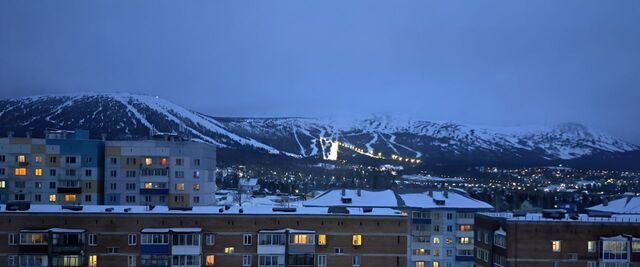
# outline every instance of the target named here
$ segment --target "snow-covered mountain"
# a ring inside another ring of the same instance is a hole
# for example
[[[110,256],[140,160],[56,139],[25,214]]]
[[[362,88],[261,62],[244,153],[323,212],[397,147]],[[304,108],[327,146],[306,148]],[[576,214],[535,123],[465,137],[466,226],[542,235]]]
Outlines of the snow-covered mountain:
[[[580,124],[570,123],[553,126],[535,127],[488,127],[461,125],[456,123],[398,119],[387,116],[372,116],[366,119],[353,121],[345,126],[328,119],[302,118],[233,118],[212,116],[193,111],[157,97],[122,93],[86,93],[88,94],[38,96],[4,100],[0,100],[0,129],[17,133],[30,131],[36,136],[46,128],[89,129],[95,138],[105,133],[109,139],[143,138],[154,132],[181,132],[201,141],[212,143],[224,148],[239,148],[297,157],[320,158],[330,147],[326,140],[336,140],[372,152],[420,159],[426,162],[458,161],[464,163],[473,163],[478,160],[483,163],[504,162],[515,164],[541,163],[583,159],[593,157],[600,159],[616,160],[616,155],[625,155],[625,160],[629,160],[629,154],[638,155],[640,150],[639,146],[598,132]]]

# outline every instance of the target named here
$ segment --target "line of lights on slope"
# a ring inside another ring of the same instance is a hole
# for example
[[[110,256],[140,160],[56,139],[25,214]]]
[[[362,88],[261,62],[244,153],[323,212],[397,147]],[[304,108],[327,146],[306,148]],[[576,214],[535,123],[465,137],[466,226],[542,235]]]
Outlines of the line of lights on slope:
[[[414,164],[420,164],[422,161],[418,159],[406,157],[402,157],[397,155],[393,155],[389,158],[384,157],[381,152],[376,153],[372,151],[365,151],[364,149],[355,146],[351,144],[345,143],[339,141],[335,141],[322,137],[321,136],[321,141],[328,142],[332,144],[336,144],[341,147],[349,149],[357,153],[374,158],[381,159],[389,159],[402,162]],[[336,150],[335,158],[337,159],[337,152]]]

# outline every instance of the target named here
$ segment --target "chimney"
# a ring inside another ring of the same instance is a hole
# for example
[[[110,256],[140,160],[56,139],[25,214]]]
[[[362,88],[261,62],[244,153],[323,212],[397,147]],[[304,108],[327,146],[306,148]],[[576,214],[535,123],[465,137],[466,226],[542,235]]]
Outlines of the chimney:
[[[607,198],[603,198],[602,205],[606,207],[607,205],[608,207],[608,202],[609,202]]]
[[[362,193],[360,188],[358,188],[357,191],[357,196],[360,197],[362,196]]]
[[[433,191],[431,190],[428,191],[428,196],[431,197],[433,197]]]
[[[443,194],[445,198],[448,198],[449,193],[448,195],[448,189],[447,189],[445,190],[444,190]]]
[[[342,188],[341,195],[344,196],[346,195],[346,189],[344,188]]]
[[[101,135],[101,139],[102,141],[106,141],[107,134],[106,133],[102,133]]]

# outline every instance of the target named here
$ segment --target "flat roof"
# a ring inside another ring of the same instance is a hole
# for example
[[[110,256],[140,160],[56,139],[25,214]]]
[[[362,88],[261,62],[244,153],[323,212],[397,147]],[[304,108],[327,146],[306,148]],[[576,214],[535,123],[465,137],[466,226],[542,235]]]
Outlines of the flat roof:
[[[327,207],[295,207],[295,211],[286,211],[281,208],[275,207],[248,206],[246,207],[232,206],[227,210],[222,206],[198,206],[194,207],[190,210],[182,210],[170,209],[166,206],[156,206],[152,209],[148,206],[132,206],[110,205],[83,205],[81,210],[76,211],[68,209],[64,209],[62,205],[32,204],[28,210],[24,211],[6,211],[6,204],[0,204],[0,214],[19,214],[48,213],[71,214],[138,214],[161,215],[293,215],[336,216],[406,216],[396,209],[384,208],[374,208],[370,211],[366,211],[361,208],[348,208],[350,214],[336,213],[329,213]],[[218,211],[222,208],[223,212]]]

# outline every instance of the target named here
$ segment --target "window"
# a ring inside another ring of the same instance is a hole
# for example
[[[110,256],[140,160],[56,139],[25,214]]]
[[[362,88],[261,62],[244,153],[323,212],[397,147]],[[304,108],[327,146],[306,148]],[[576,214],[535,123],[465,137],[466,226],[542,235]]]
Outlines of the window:
[[[90,255],[89,257],[89,261],[88,263],[89,267],[97,267],[98,259],[97,260],[97,255]]]
[[[291,235],[291,238],[290,243],[295,244],[314,244],[314,235],[310,234],[293,234],[295,235]]]
[[[128,234],[128,245],[136,245],[137,238],[136,234]]]
[[[9,255],[8,258],[8,266],[17,266],[18,264],[18,256],[14,255]]]
[[[53,203],[56,202],[56,196],[55,194],[51,194],[50,196],[49,194],[49,201]]]
[[[135,203],[136,201],[136,196],[132,195],[127,195],[129,196],[125,196],[125,202],[128,203]]]
[[[111,254],[115,254],[119,253],[119,247],[108,247],[107,249],[107,253]]]
[[[318,237],[318,245],[326,245],[326,235],[324,234],[319,234]]]
[[[6,188],[6,181],[2,180],[0,180],[0,189],[2,189]]]
[[[125,176],[128,178],[131,178],[136,177],[136,171],[134,170],[128,170],[125,172]]]
[[[588,253],[589,251],[591,253],[596,252],[597,247],[596,245],[596,241],[587,241],[587,247]]]
[[[433,237],[433,239],[432,243],[435,244],[440,244],[440,238],[438,237]]]
[[[43,255],[18,255],[20,267],[21,266],[46,266],[47,264],[47,256]]]
[[[344,254],[344,249],[341,247],[337,247],[334,249],[335,253],[336,254]]]
[[[46,237],[44,233],[20,233],[20,244],[30,244],[28,245],[35,244],[47,244],[47,242]]]
[[[86,182],[85,185],[86,190],[87,189],[91,189],[92,187],[92,183],[90,182]]]
[[[145,165],[146,165],[148,166],[153,164],[153,162],[152,158],[148,157],[146,158],[145,159]]]
[[[414,251],[414,255],[427,255],[429,254],[429,250],[425,249],[415,249]]]
[[[439,267],[439,262],[438,261],[434,261],[432,264],[432,267]]]
[[[199,246],[200,244],[200,234],[196,233],[174,233],[172,237],[173,239],[172,245],[175,246]]]
[[[88,237],[88,245],[91,246],[96,246],[97,244],[97,238],[96,234],[89,234]]]
[[[41,155],[36,155],[35,158],[35,162],[38,163],[42,163],[43,159]]]
[[[193,199],[193,203],[200,203],[200,197],[198,196],[194,196]]]
[[[75,177],[76,175],[76,170],[74,169],[69,169],[65,170],[65,175],[69,177]]]
[[[469,237],[459,237],[458,239],[458,243],[461,244],[470,244],[471,242],[471,238]]]
[[[15,173],[14,171],[15,176],[25,176],[27,173],[27,169],[25,168],[15,168]]]
[[[65,197],[65,202],[75,202],[76,200],[76,195],[74,194],[66,194]]]
[[[54,169],[50,169],[49,172],[49,176],[53,176],[52,177],[56,176],[56,170]]]
[[[205,258],[205,266],[214,266],[215,264],[215,256],[213,255],[206,255]]]
[[[167,234],[163,234],[157,233],[159,234],[141,234],[141,244],[146,245],[151,245],[168,244],[169,240]]]
[[[160,163],[162,166],[166,166],[167,164],[167,158],[162,158],[160,159]]]
[[[85,177],[91,177],[92,175],[92,170],[90,169],[86,169],[85,172]]]
[[[235,248],[233,247],[225,247],[224,252],[226,254],[231,254],[235,252]]]
[[[51,189],[55,189],[56,187],[56,182],[50,182],[49,185],[50,190]]]
[[[196,179],[200,178],[200,171],[194,171],[193,176],[193,178],[197,178]]]
[[[553,240],[555,241],[552,241],[552,251],[555,252],[560,252],[561,250],[561,241],[557,240]]]
[[[247,246],[252,244],[252,235],[250,234],[244,234],[243,237],[243,245]]]
[[[502,233],[498,233],[497,231],[494,235],[494,239],[493,241],[494,245],[499,247],[506,248],[506,235],[505,237],[504,232]]]
[[[588,261],[587,263],[587,267],[597,267],[597,262],[595,261]]]
[[[135,190],[135,183],[126,183],[126,190],[133,191],[131,190]]]
[[[36,168],[34,173],[35,173],[36,176],[42,176],[43,171],[42,170],[41,168]]]
[[[199,191],[200,189],[200,184],[196,183],[197,184],[193,184],[193,190],[195,191]]]
[[[602,259],[607,260],[626,260],[629,258],[628,247],[628,240],[602,240]]]
[[[206,245],[211,246],[215,244],[215,235],[211,233],[207,234],[205,234],[205,239]]]
[[[184,159],[178,158],[175,160],[175,165],[180,166],[182,166],[184,161],[182,160]]]
[[[173,259],[173,263],[172,266],[185,266],[200,265],[200,256],[198,255],[174,255],[172,259]]]
[[[111,183],[110,186],[111,191],[112,190],[116,190],[117,188],[117,183]]]
[[[53,156],[52,155],[49,159],[49,162],[52,163],[56,163],[57,161],[57,157]]]
[[[415,262],[415,267],[425,267],[425,262],[423,261],[419,261]]]
[[[356,234],[358,235],[353,235],[352,238],[352,245],[355,246],[361,246],[362,244],[362,235]]]
[[[352,258],[352,266],[360,266],[361,264],[361,259],[360,255],[354,255]]]
[[[175,189],[179,191],[183,191],[185,186],[184,183],[178,183],[175,185]]]
[[[112,165],[116,165],[117,163],[117,159],[116,157],[112,157],[110,158],[110,162]]]
[[[41,195],[40,194],[36,194],[35,197],[35,201],[37,202],[41,202],[42,200],[41,199]]]
[[[184,178],[184,171],[175,171],[175,178]]]
[[[42,182],[35,182],[35,188],[40,189],[42,189],[43,185],[42,186]]]
[[[17,245],[18,241],[18,239],[17,234],[10,234],[12,233],[8,234],[8,245]]]
[[[19,163],[25,163],[26,161],[26,156],[24,155],[18,155],[16,161]]]
[[[194,165],[196,166],[200,166],[200,159],[194,159]]]
[[[640,239],[634,238],[632,242],[632,252],[636,253],[639,252],[640,252]]]
[[[243,255],[243,266],[251,266],[251,256],[249,255]]]
[[[5,155],[0,155],[0,162],[5,162],[6,160],[6,159]]]
[[[110,173],[110,177],[117,177],[117,171],[115,170],[111,170]]]
[[[323,267],[326,266],[326,261],[327,263],[326,256],[327,255],[317,255],[317,264],[319,267]]]
[[[453,230],[453,226],[451,225],[447,225],[447,232],[452,232]]]
[[[465,232],[472,231],[472,225],[464,224],[458,226],[458,231]]]
[[[129,255],[128,258],[128,266],[131,267],[135,267],[136,265],[136,256],[134,255]]]
[[[0,175],[5,175],[5,168],[0,168]]]
[[[77,163],[76,162],[76,157],[74,156],[70,156],[66,157],[66,163],[73,164]]]

